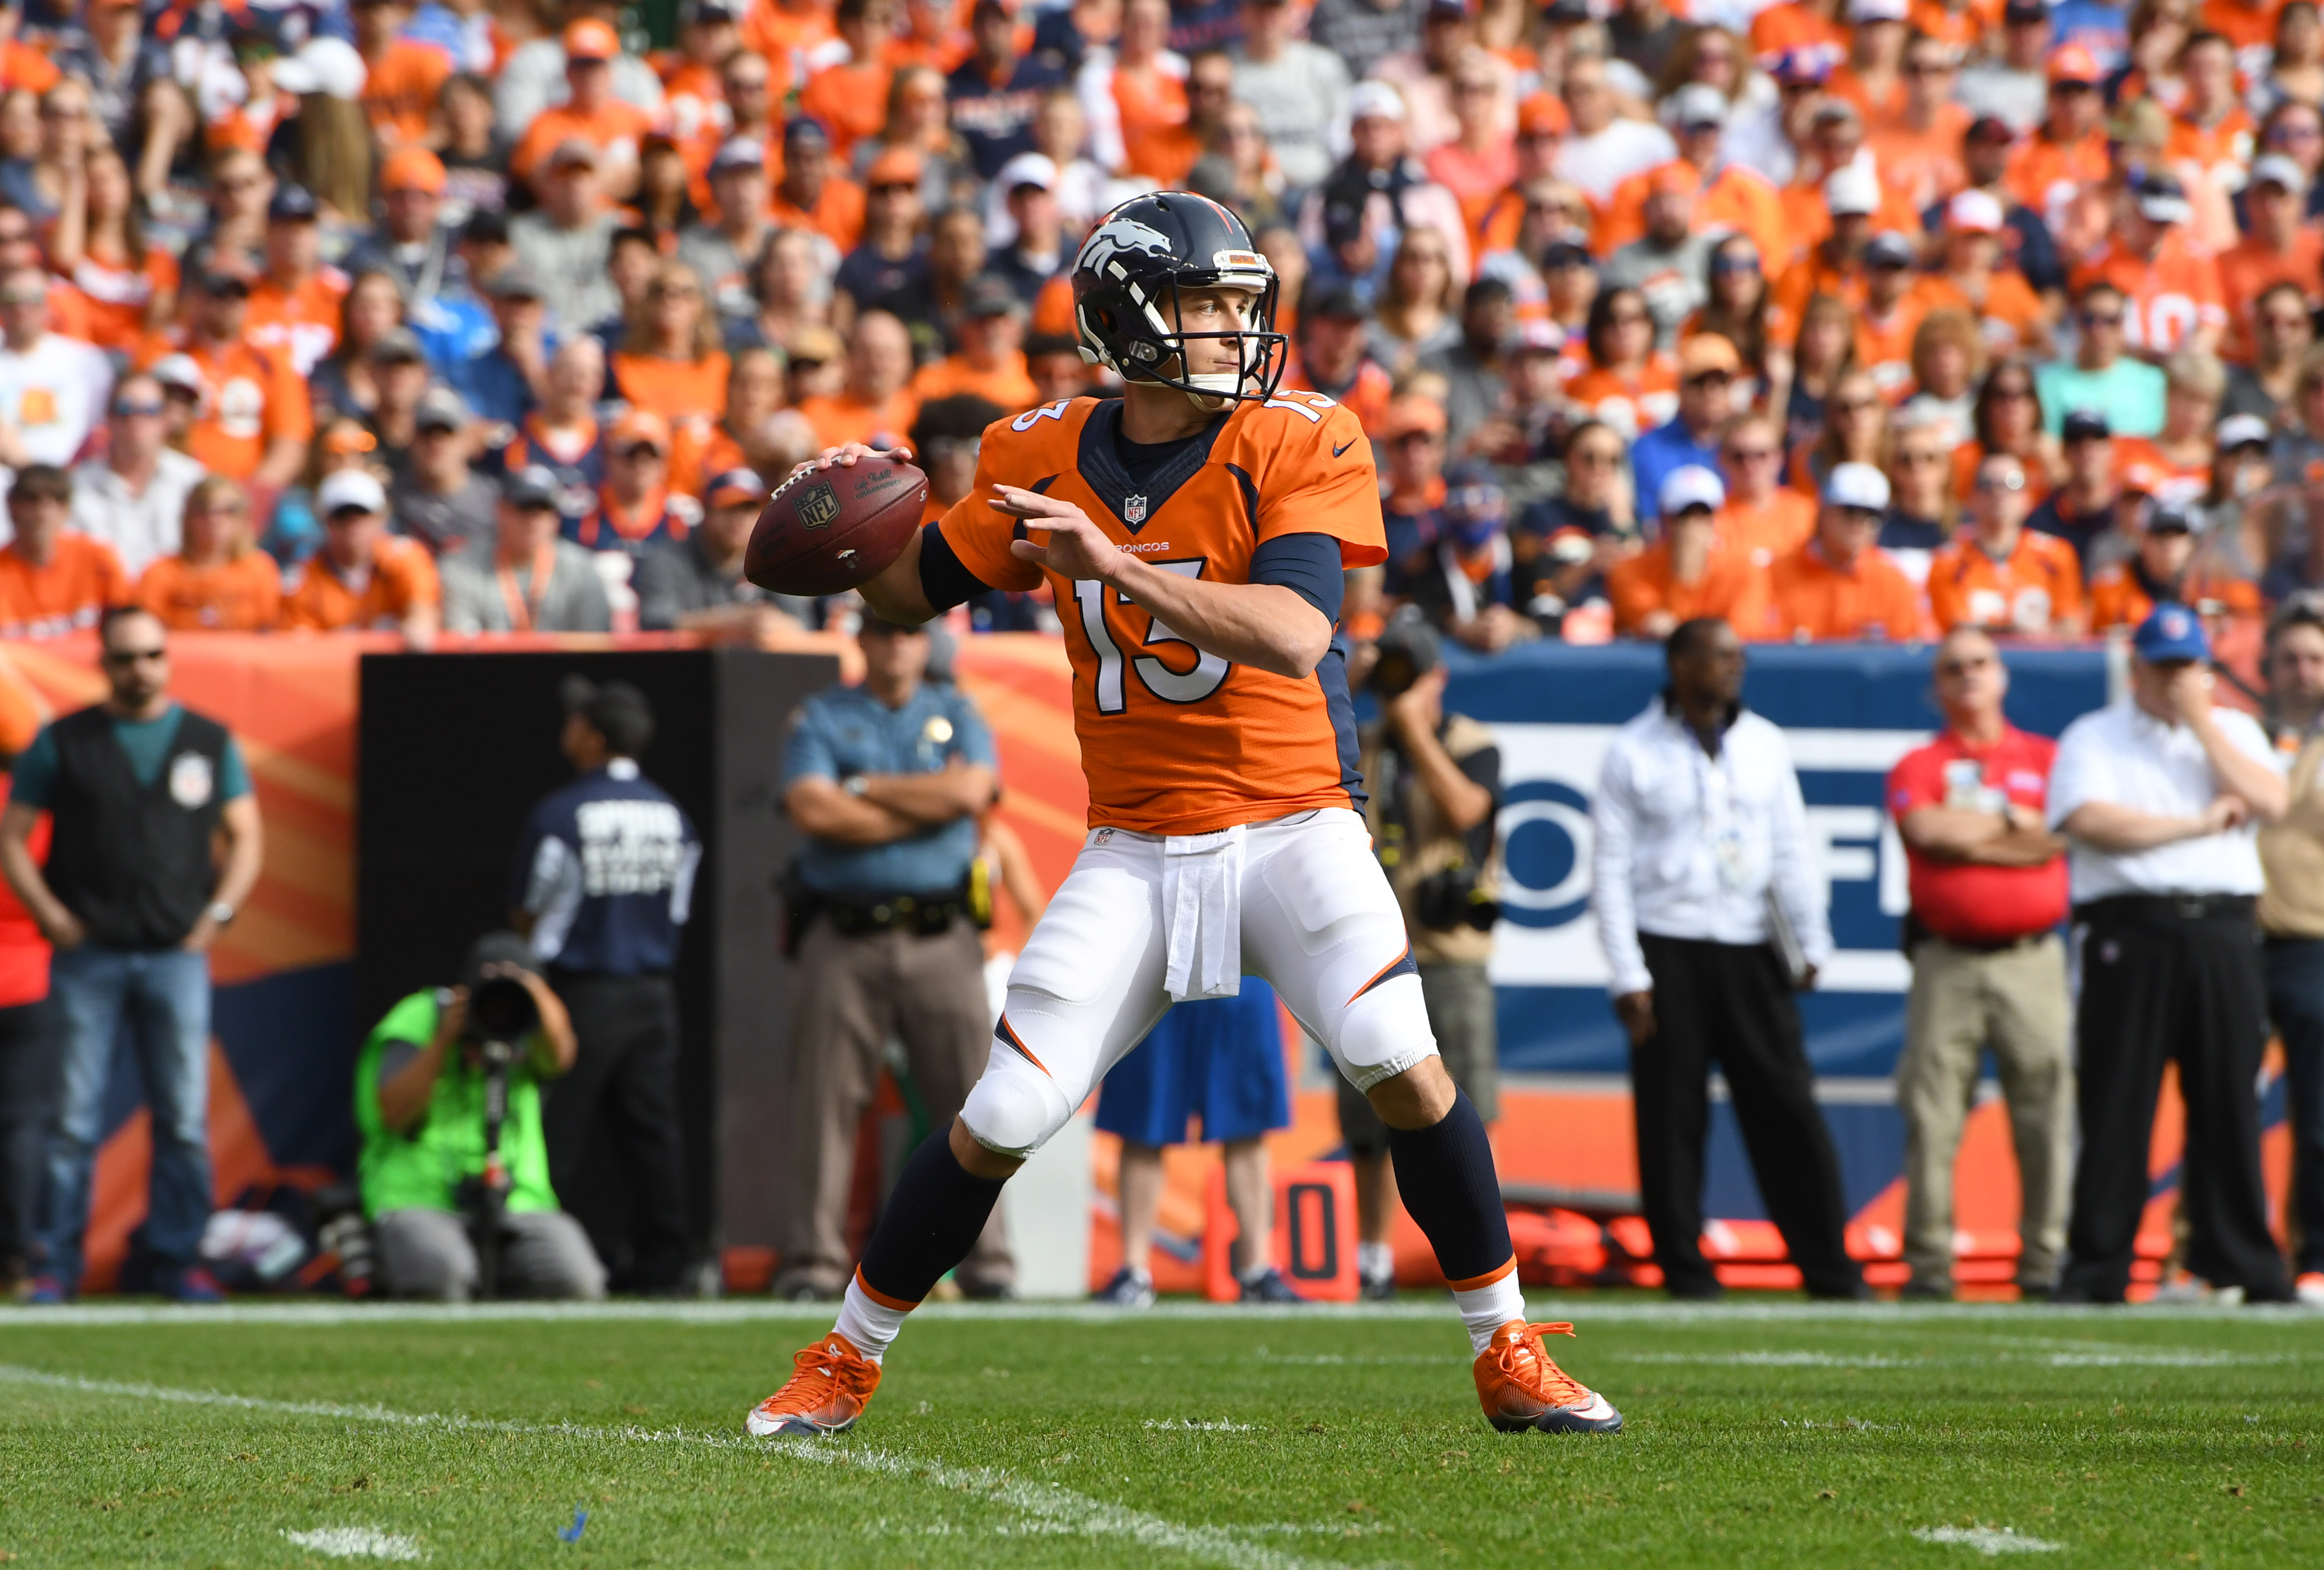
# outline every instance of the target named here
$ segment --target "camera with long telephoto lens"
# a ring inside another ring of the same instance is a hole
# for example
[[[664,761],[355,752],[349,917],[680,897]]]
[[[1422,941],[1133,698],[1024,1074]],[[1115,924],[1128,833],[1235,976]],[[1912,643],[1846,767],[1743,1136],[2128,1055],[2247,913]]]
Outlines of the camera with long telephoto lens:
[[[500,1146],[508,1110],[510,1072],[520,1056],[521,1043],[540,1025],[540,1013],[530,988],[512,975],[483,975],[472,984],[461,1045],[474,1053],[484,1075],[484,1167],[483,1172],[460,1183],[457,1199],[470,1224],[478,1259],[477,1296],[488,1300],[498,1297],[502,1227],[511,1181]]]
[[[1372,696],[1383,701],[1398,697],[1442,664],[1441,644],[1434,629],[1417,608],[1407,605],[1397,610],[1389,619],[1374,644],[1375,658],[1364,684]]]
[[[1411,889],[1413,918],[1424,928],[1443,932],[1468,927],[1489,931],[1499,916],[1499,901],[1480,886],[1480,868],[1463,857],[1421,878]],[[1376,642],[1377,658],[1364,684],[1382,702],[1399,696],[1442,664],[1442,647],[1435,631],[1416,607],[1406,606],[1392,615]],[[1380,749],[1372,786],[1385,806],[1375,851],[1384,868],[1393,876],[1410,849],[1410,793],[1416,785],[1401,751],[1392,744]]]

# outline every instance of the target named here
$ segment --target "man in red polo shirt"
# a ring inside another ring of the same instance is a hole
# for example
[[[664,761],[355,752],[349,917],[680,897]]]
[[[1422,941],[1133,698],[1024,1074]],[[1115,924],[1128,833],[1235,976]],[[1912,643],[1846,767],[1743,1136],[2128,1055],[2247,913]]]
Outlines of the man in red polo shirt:
[[[2065,954],[2057,930],[2069,911],[2064,842],[2045,829],[2044,810],[2055,743],[2013,728],[2002,714],[2008,677],[1995,641],[1983,631],[1963,627],[1943,638],[1934,660],[1934,689],[1947,721],[1942,734],[1898,762],[1887,782],[1887,802],[1906,849],[1911,901],[1904,943],[1914,969],[1896,1092],[1906,1126],[1905,1259],[1912,1271],[1907,1297],[1950,1298],[1953,1256],[1952,1169],[1985,1046],[1992,1046],[2011,1118],[2023,1191],[2017,1283],[2026,1297],[2048,1295],[2060,1266],[2071,1171],[2074,1089]]]

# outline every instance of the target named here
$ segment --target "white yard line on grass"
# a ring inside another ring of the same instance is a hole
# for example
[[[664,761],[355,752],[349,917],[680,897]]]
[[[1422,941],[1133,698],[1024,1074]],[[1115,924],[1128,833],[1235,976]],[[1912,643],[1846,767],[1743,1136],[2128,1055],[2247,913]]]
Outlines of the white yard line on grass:
[[[375,1405],[273,1400],[220,1391],[92,1379],[0,1363],[0,1382],[104,1397],[392,1425],[622,1443],[675,1443],[788,1457],[813,1464],[848,1467],[978,1495],[1028,1519],[1022,1530],[1125,1539],[1149,1549],[1169,1551],[1235,1570],[1342,1570],[1246,1540],[1234,1528],[1186,1525],[1087,1496],[1061,1486],[1028,1482],[991,1467],[963,1466],[839,1442],[761,1441],[677,1429],[654,1430],[475,1418],[461,1414],[402,1412]],[[1277,1532],[1305,1529],[1279,1526],[1254,1528],[1253,1532]]]
[[[357,1324],[493,1322],[642,1322],[710,1326],[769,1322],[831,1321],[836,1305],[739,1299],[706,1302],[625,1301],[571,1304],[521,1302],[464,1305],[248,1300],[201,1307],[146,1303],[99,1303],[0,1310],[0,1335],[11,1328],[208,1324],[254,1324],[327,1327]],[[1664,1302],[1563,1298],[1528,1300],[1528,1317],[1602,1324],[1708,1325],[1848,1322],[1886,1325],[1935,1322],[2121,1325],[2184,1320],[2214,1320],[2324,1327],[2324,1313],[2297,1307],[2181,1305],[2073,1307],[2034,1304],[1738,1302],[1702,1306]],[[1145,1311],[1117,1309],[1082,1302],[930,1303],[915,1311],[915,1320],[1014,1320],[1133,1326],[1144,1320],[1452,1320],[1452,1307],[1441,1294],[1415,1295],[1410,1300],[1382,1304],[1314,1304],[1293,1307],[1167,1301]]]
[[[2012,1528],[1993,1529],[1985,1527],[1960,1528],[1942,1526],[1914,1529],[1913,1536],[1924,1543],[1969,1547],[1991,1558],[2006,1554],[2047,1553],[2060,1551],[2064,1545],[2019,1534]]]
[[[364,1557],[403,1562],[418,1561],[423,1557],[415,1538],[374,1528],[345,1527],[319,1529],[303,1532],[284,1530],[281,1535],[294,1545],[334,1557]]]

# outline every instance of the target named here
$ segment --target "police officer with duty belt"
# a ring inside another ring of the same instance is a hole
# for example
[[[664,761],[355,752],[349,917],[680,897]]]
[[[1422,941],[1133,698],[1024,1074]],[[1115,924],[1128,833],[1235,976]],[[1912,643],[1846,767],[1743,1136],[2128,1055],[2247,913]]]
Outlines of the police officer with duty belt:
[[[901,1042],[919,1109],[932,1128],[948,1126],[985,1064],[992,1034],[979,936],[990,903],[973,871],[980,836],[975,817],[995,800],[997,759],[989,730],[971,702],[949,683],[929,683],[930,633],[888,623],[866,612],[860,636],[867,673],[861,687],[833,687],[804,703],[793,720],[785,756],[783,806],[808,840],[788,880],[787,927],[797,985],[791,1025],[794,1203],[778,1298],[837,1299],[854,1270],[844,1235],[858,1128],[891,1037]],[[1013,1286],[1013,1268],[998,1209],[955,1278],[968,1296],[1005,1297]]]

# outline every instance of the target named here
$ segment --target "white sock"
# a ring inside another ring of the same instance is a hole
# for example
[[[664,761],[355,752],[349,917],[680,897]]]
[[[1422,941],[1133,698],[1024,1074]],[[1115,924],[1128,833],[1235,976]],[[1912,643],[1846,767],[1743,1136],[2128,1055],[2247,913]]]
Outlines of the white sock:
[[[1365,1281],[1376,1281],[1389,1279],[1394,1275],[1394,1257],[1392,1246],[1387,1243],[1359,1242],[1358,1250],[1359,1277]]]
[[[1525,1318],[1525,1305],[1514,1269],[1490,1284],[1468,1290],[1456,1290],[1453,1294],[1458,1310],[1472,1341],[1472,1354],[1484,1353],[1497,1331],[1506,1323]]]
[[[867,1295],[859,1281],[851,1279],[834,1329],[853,1345],[861,1354],[874,1364],[881,1363],[886,1350],[896,1337],[910,1310],[888,1308]]]

